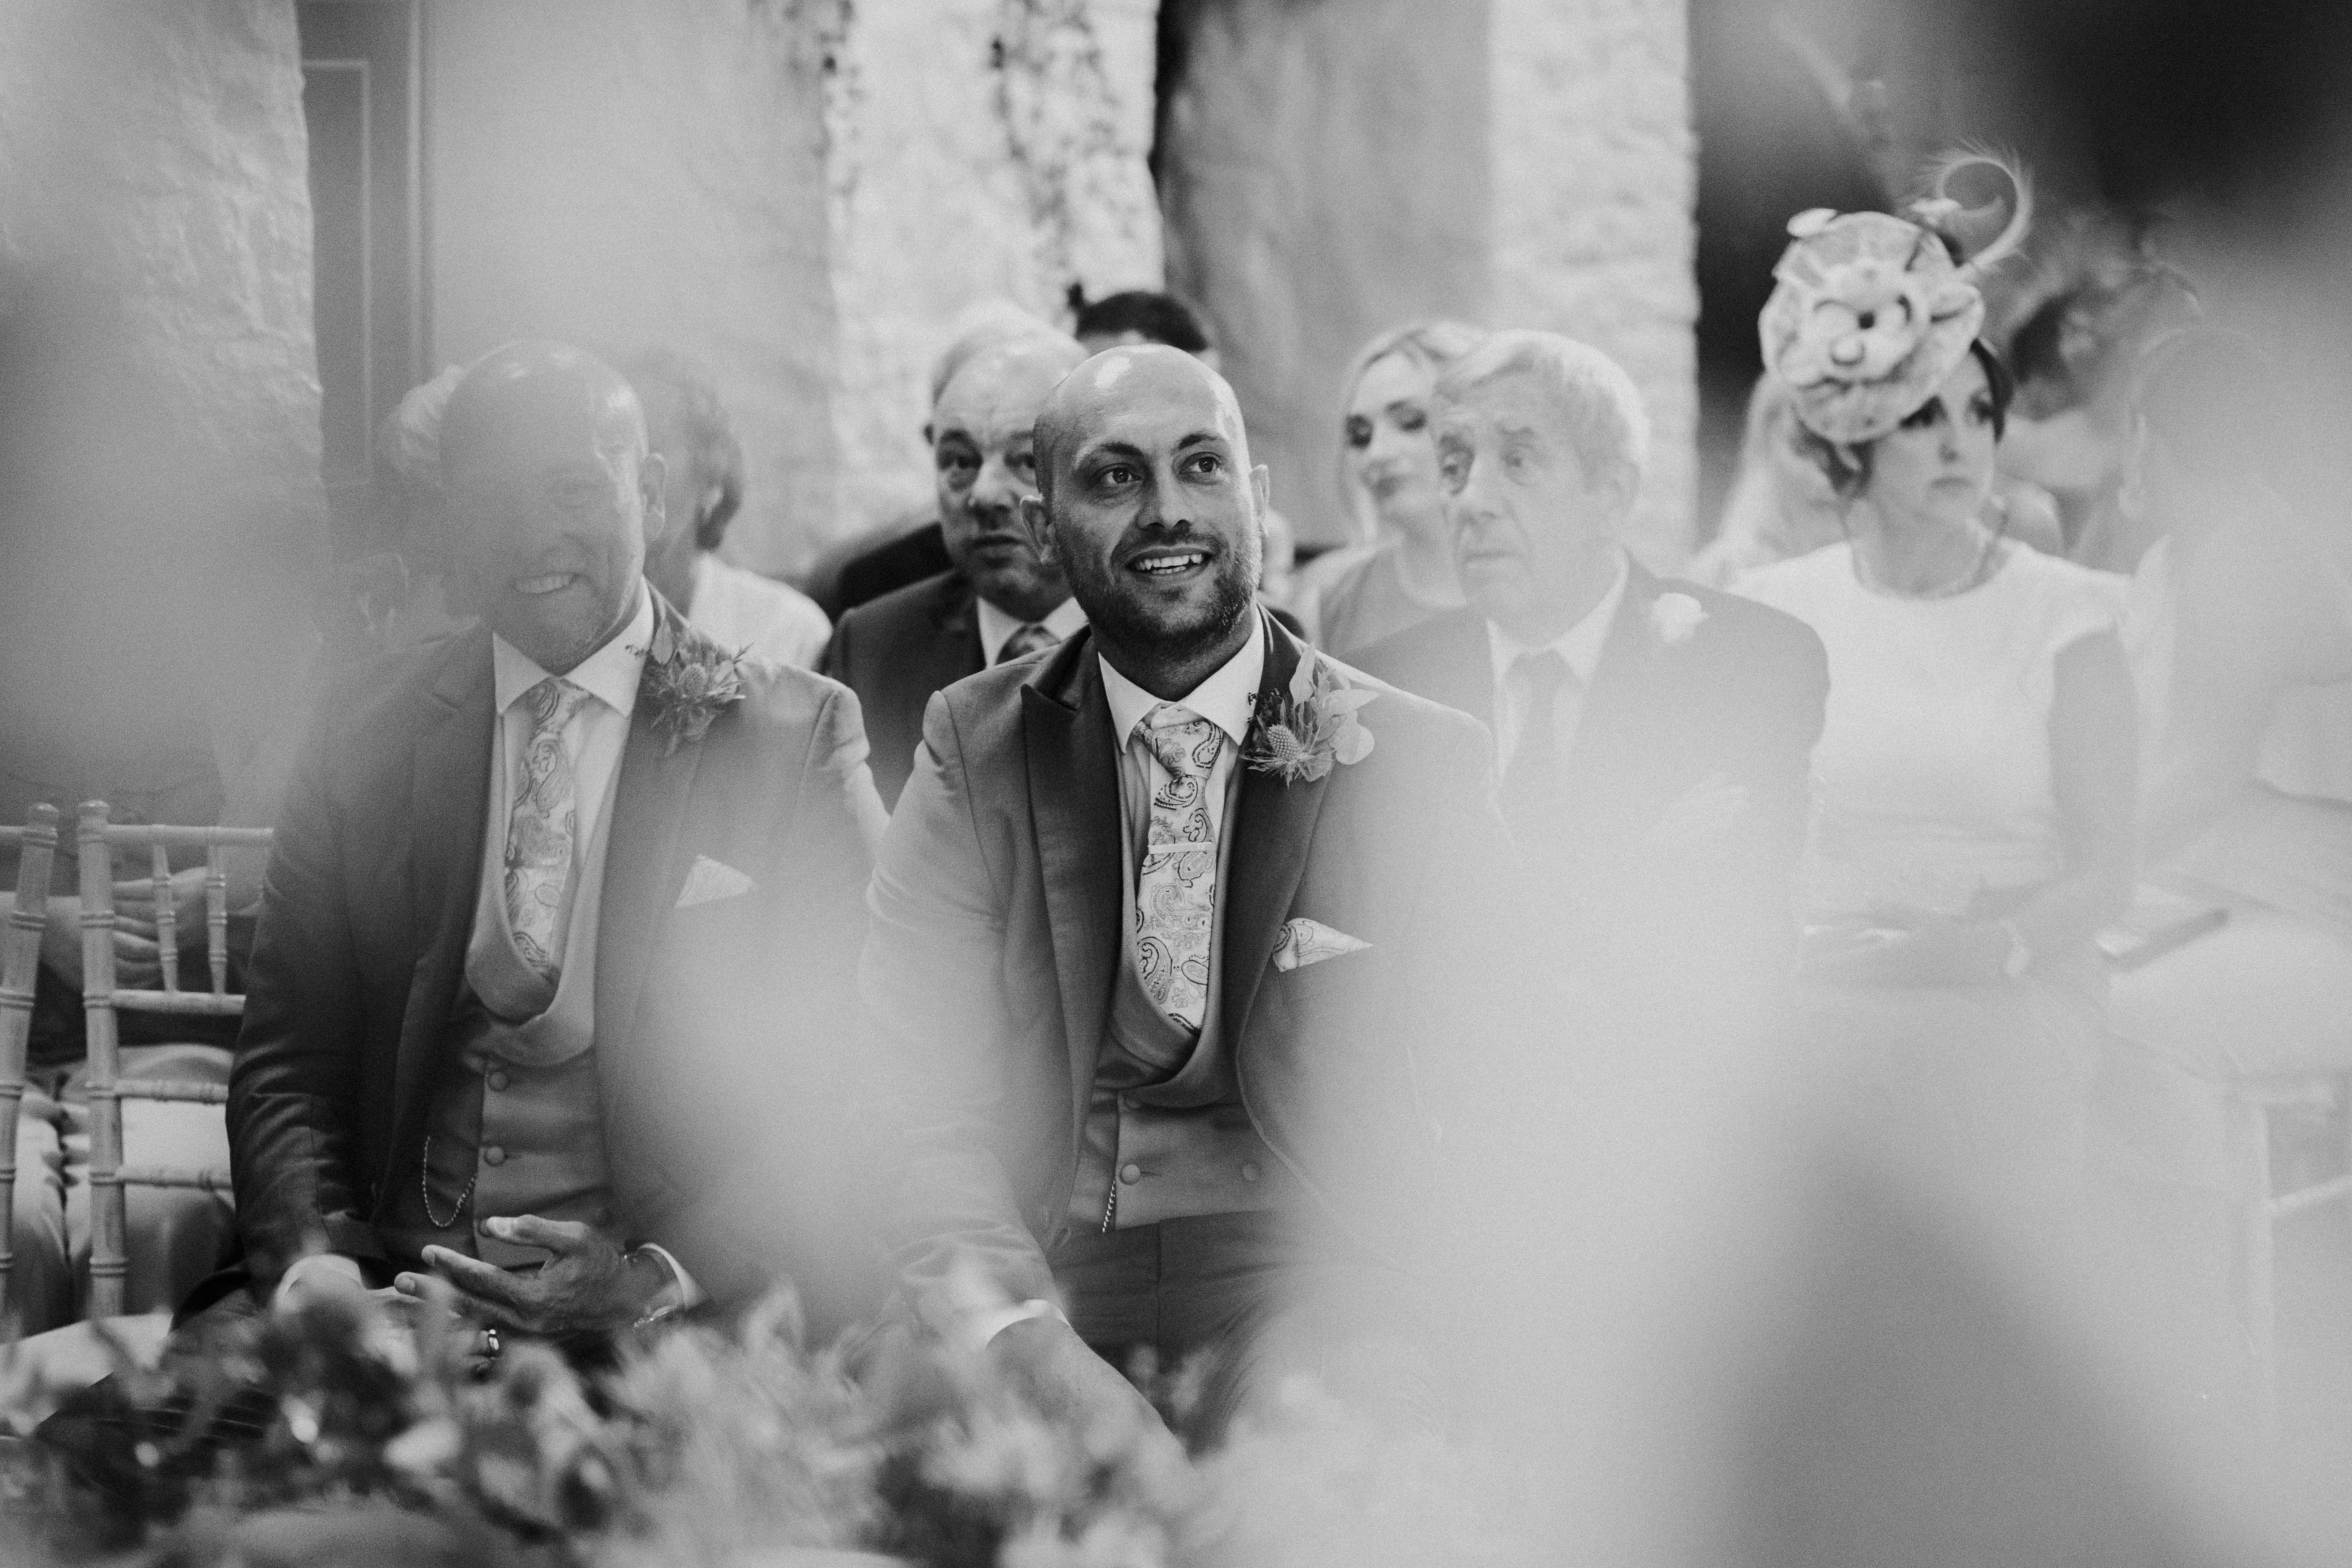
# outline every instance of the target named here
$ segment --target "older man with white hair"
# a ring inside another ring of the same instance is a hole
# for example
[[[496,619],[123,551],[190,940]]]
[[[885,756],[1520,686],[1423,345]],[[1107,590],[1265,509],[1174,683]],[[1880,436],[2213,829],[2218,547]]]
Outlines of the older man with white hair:
[[[1506,818],[1557,898],[1571,952],[1601,975],[1648,974],[1685,982],[1700,967],[1717,984],[1789,954],[1789,883],[1807,825],[1809,754],[1822,727],[1827,678],[1821,643],[1801,622],[1745,600],[1651,574],[1620,542],[1643,479],[1649,437],[1642,399],[1624,370],[1595,348],[1548,331],[1500,331],[1443,374],[1435,389],[1435,444],[1466,606],[1358,653],[1367,672],[1485,720],[1494,732]]]

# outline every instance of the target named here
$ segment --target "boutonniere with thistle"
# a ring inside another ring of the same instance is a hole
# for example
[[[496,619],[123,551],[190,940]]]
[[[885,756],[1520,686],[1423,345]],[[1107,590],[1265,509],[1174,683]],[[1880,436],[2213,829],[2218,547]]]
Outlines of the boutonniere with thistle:
[[[1242,755],[1247,765],[1287,784],[1323,779],[1336,764],[1351,765],[1372,752],[1375,735],[1357,719],[1357,712],[1377,696],[1377,691],[1351,686],[1338,667],[1309,651],[1302,657],[1286,692],[1262,699],[1255,705],[1251,728]]]
[[[681,743],[699,742],[719,713],[745,698],[740,665],[748,647],[729,655],[703,638],[681,638],[666,617],[657,626],[649,643],[641,679],[640,699],[650,706],[652,729],[666,740],[664,756],[674,754]]]

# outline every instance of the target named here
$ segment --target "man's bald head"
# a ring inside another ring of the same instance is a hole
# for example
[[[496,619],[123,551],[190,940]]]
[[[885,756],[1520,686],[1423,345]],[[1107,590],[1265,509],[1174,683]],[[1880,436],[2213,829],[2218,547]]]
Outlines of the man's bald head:
[[[457,585],[466,603],[500,637],[552,675],[571,669],[625,626],[638,601],[647,534],[661,531],[665,465],[649,452],[640,403],[623,376],[592,354],[556,342],[518,342],[495,349],[467,368],[443,413],[439,441]]]
[[[1085,361],[1057,384],[1037,420],[1036,448],[1040,487],[1050,507],[1053,487],[1094,426],[1108,413],[1145,400],[1198,409],[1202,419],[1225,436],[1244,473],[1250,468],[1246,433],[1235,393],[1222,374],[1192,354],[1160,344],[1118,345]]]
[[[1041,330],[986,346],[962,361],[943,386],[935,406],[935,421],[959,402],[969,402],[974,389],[1015,384],[1034,408],[1065,375],[1087,357],[1076,339],[1055,331]]]
[[[626,379],[597,357],[564,343],[520,339],[491,350],[466,369],[444,412],[440,430],[440,453],[445,475],[483,437],[520,419],[577,419],[599,449],[638,462],[647,450],[646,425],[640,403]]]

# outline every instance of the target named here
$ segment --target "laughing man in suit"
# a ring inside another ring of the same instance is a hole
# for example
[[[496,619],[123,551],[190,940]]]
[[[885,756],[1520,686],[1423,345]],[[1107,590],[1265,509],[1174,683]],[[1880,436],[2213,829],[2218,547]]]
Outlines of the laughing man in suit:
[[[1810,754],[1822,727],[1827,661],[1819,639],[1799,621],[1744,599],[1652,574],[1620,542],[1643,482],[1647,419],[1631,378],[1598,350],[1547,331],[1498,331],[1439,378],[1433,409],[1441,480],[1467,605],[1356,654],[1368,673],[1487,722],[1496,739],[1503,805],[1517,842],[1551,895],[1569,960],[1600,979],[1649,978],[1664,989],[1731,996],[1737,976],[1765,977],[1793,963],[1792,874],[1808,827]]]
[[[441,434],[457,578],[482,623],[358,670],[322,700],[288,797],[269,868],[228,1106],[239,1224],[253,1301],[357,1288],[416,1294],[429,1272],[456,1286],[495,1355],[498,1331],[593,1336],[706,1296],[724,1304],[790,1279],[824,1296],[855,1279],[855,1241],[835,1231],[846,984],[879,809],[867,777],[856,698],[822,677],[731,658],[688,625],[642,577],[646,537],[659,534],[664,477],[635,396],[613,370],[574,349],[525,342],[496,350],[471,367],[451,398]]]
[[[941,391],[929,428],[943,536],[953,568],[888,594],[843,615],[822,668],[857,692],[873,746],[873,772],[886,805],[895,807],[913,764],[927,704],[934,692],[972,673],[1053,646],[1084,625],[1085,614],[1058,567],[1039,553],[1020,516],[1021,504],[1037,492],[1032,429],[1054,384],[1086,355],[1073,339],[1042,330],[982,350],[957,368]]]
[[[1405,1221],[1391,1200],[1433,1155],[1482,961],[1481,897],[1503,841],[1488,789],[1485,734],[1461,715],[1364,681],[1304,647],[1256,605],[1266,472],[1253,467],[1233,391],[1214,372],[1175,349],[1118,347],[1082,364],[1055,387],[1036,427],[1041,493],[1024,508],[1045,550],[1068,576],[1089,625],[1045,658],[990,669],[931,699],[916,769],[879,855],[860,984],[909,1127],[891,1230],[909,1292],[934,1322],[986,1346],[1052,1403],[1123,1396],[1110,1364],[1148,1348],[1164,1367],[1205,1350],[1213,1369],[1193,1436],[1209,1436],[1278,1369],[1304,1364],[1346,1380],[1350,1347],[1392,1337]],[[1290,704],[1305,700],[1325,721],[1292,776],[1270,763]]]

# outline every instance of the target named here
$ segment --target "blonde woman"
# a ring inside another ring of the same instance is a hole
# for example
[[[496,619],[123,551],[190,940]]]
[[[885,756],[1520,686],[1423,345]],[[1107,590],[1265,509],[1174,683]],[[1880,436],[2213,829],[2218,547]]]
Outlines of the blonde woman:
[[[1316,632],[1319,646],[1341,657],[1461,605],[1465,602],[1454,566],[1451,537],[1444,522],[1434,449],[1429,428],[1430,399],[1437,375],[1475,346],[1484,333],[1456,321],[1434,321],[1409,324],[1381,334],[1359,353],[1347,376],[1343,399],[1342,492],[1374,542],[1324,584],[1317,601]]]

